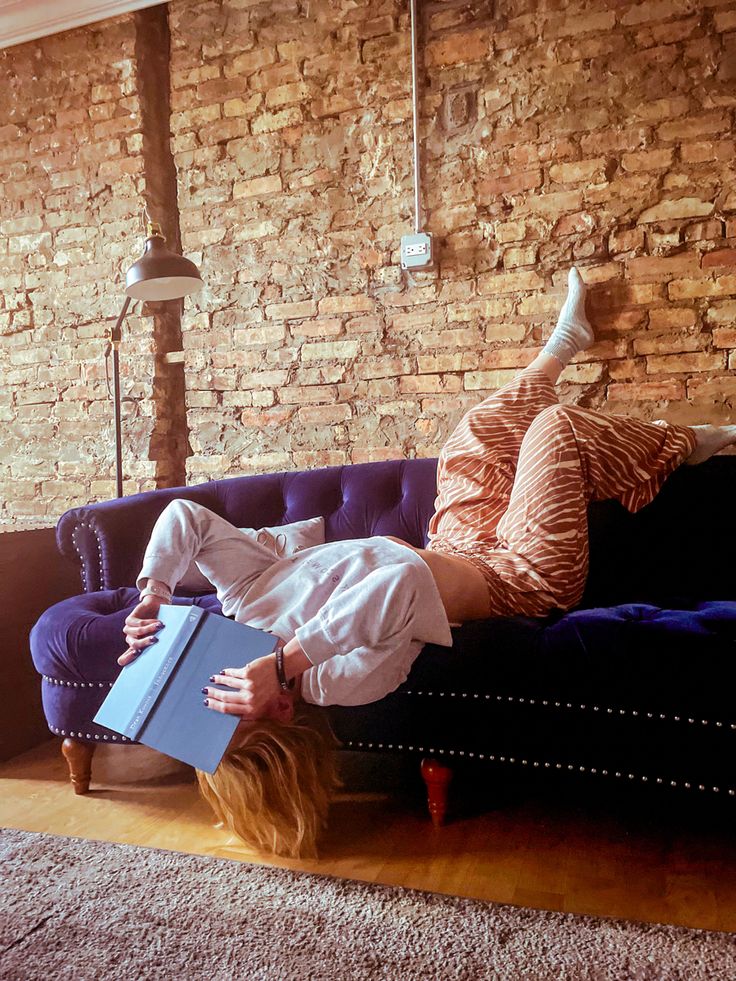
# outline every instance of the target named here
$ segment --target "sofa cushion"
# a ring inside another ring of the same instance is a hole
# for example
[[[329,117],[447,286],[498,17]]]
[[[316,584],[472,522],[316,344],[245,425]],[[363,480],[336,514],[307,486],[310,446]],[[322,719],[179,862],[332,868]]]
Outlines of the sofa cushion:
[[[736,721],[732,695],[736,664],[736,602],[702,602],[676,611],[640,604],[577,611],[543,620],[520,617],[471,622],[453,630],[454,648],[426,645],[399,693],[414,699],[505,701],[524,705],[529,699],[557,701],[609,715],[620,712],[663,713],[730,724]],[[124,650],[123,622],[139,596],[134,588],[79,595],[47,609],[32,631],[31,646],[36,669],[44,676],[43,695],[48,721],[58,729],[77,728],[80,720],[91,719],[119,671],[116,659]],[[64,695],[73,687],[86,699],[84,711],[68,714]],[[220,606],[213,594],[195,598],[196,605],[219,612]],[[390,702],[365,707],[380,722],[381,711],[393,711]],[[348,710],[347,731],[354,734]]]
[[[582,609],[540,620],[520,617],[471,622],[453,631],[454,647],[450,649],[426,645],[401,690],[408,691],[473,692],[568,700],[608,707],[674,712],[736,722],[732,690],[736,679],[736,602],[694,602],[680,609],[666,609],[644,604],[625,604],[608,608]]]

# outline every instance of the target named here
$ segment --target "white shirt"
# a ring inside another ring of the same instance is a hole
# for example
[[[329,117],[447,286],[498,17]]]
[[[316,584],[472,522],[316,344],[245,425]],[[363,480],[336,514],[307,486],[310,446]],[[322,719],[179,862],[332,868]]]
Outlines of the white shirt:
[[[225,615],[288,640],[295,636],[313,666],[302,675],[301,692],[306,701],[321,705],[357,705],[378,700],[402,685],[425,642],[452,647],[452,634],[439,592],[430,568],[415,551],[381,536],[327,543],[306,549],[289,558],[275,558],[209,510],[191,502],[175,501],[164,510],[153,530],[138,581],[151,578],[176,586],[193,559],[216,587]]]

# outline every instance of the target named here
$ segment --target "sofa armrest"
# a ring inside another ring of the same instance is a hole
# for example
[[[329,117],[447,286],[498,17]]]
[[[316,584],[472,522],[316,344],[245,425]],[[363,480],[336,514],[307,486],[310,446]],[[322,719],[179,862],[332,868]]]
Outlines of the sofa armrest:
[[[56,527],[56,540],[59,551],[74,562],[80,570],[82,585],[85,593],[133,585],[140,568],[144,552],[154,525],[159,515],[171,501],[180,498],[195,501],[221,514],[221,504],[209,484],[199,486],[162,489],[69,510],[62,515]]]

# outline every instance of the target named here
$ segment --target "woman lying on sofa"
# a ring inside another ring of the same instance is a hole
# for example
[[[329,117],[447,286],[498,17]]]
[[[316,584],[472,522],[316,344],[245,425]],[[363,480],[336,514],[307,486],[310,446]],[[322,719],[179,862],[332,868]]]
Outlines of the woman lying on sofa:
[[[498,616],[542,616],[575,606],[582,598],[588,567],[587,506],[591,500],[615,499],[632,512],[652,501],[668,475],[681,463],[699,463],[736,440],[736,427],[682,426],[611,415],[558,403],[554,386],[566,363],[595,340],[585,312],[585,289],[578,271],[570,270],[568,295],[551,339],[528,368],[465,415],[440,453],[435,506],[425,550],[387,536],[326,543],[281,560],[267,547],[201,506],[182,499],[169,504],[154,527],[137,583],[142,597],[124,625],[128,648],[118,661],[125,665],[155,640],[159,605],[167,602],[193,560],[216,589],[225,615],[272,633],[283,641],[281,651],[240,667],[235,663],[210,679],[212,687],[203,688],[204,703],[214,711],[238,715],[243,721],[215,774],[198,773],[200,788],[219,818],[250,846],[290,856],[314,852],[336,781],[325,725],[311,706],[367,704],[393,691],[405,680],[424,643],[452,646],[451,624]]]

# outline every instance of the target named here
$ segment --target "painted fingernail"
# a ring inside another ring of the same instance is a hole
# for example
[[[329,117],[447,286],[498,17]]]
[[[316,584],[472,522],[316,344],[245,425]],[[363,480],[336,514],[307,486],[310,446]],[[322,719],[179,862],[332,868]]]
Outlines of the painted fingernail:
[[[158,643],[158,638],[156,637],[152,637],[149,642],[152,644]]]
[[[209,699],[204,699],[203,702],[204,705],[207,706],[209,705]]]
[[[207,694],[207,690],[208,691],[206,687],[203,687],[201,690],[201,691],[203,694]]]
[[[215,682],[215,676],[213,675],[214,676],[210,676],[209,681],[211,682]]]

